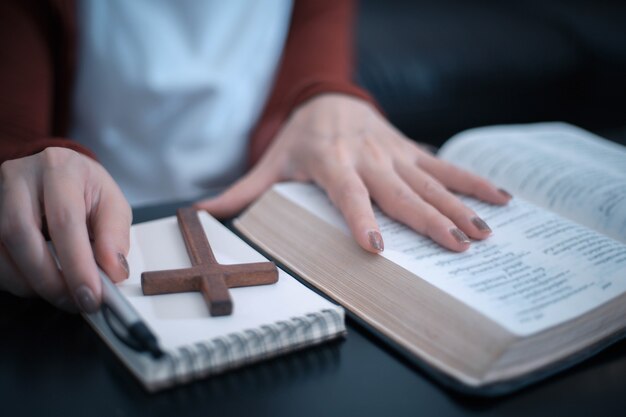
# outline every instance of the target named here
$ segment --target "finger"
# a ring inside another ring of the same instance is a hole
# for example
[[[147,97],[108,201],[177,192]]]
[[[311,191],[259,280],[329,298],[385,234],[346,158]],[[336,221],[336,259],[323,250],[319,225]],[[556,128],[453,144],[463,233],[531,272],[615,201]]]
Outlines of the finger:
[[[414,165],[406,162],[396,162],[395,165],[396,170],[400,176],[419,196],[445,216],[452,220],[463,232],[475,239],[483,239],[489,236],[492,232],[488,225],[471,209],[463,204],[456,196],[451,193],[438,181]]]
[[[273,184],[279,180],[278,170],[273,168],[270,163],[260,163],[246,175],[239,180],[225,191],[216,197],[200,201],[195,203],[194,207],[205,210],[217,218],[227,218],[233,216],[241,211],[262,194]]]
[[[511,195],[503,189],[500,189],[487,180],[479,176],[457,167],[450,163],[437,158],[428,154],[422,153],[418,160],[418,165],[448,188],[454,191],[473,196],[484,201],[494,204],[505,204],[511,199]]]
[[[98,310],[101,298],[101,286],[94,256],[91,248],[87,226],[86,210],[84,197],[85,191],[83,183],[73,180],[70,173],[44,175],[44,204],[49,232],[61,267],[63,277],[78,307],[83,311],[90,313]]]
[[[30,186],[24,178],[19,178],[4,186],[0,231],[3,245],[22,278],[26,280],[29,288],[54,305],[67,309],[73,304],[70,298],[56,263],[52,257],[41,231],[38,193],[34,186]]]
[[[132,212],[127,202],[119,188],[112,181],[104,186],[99,200],[96,207],[91,214],[90,221],[92,228],[94,243],[94,252],[98,264],[109,277],[115,282],[119,282],[128,278],[129,274],[129,268],[126,257],[130,246],[130,227],[132,223]]]
[[[456,251],[463,251],[469,248],[470,239],[449,219],[417,195],[405,181],[395,172],[391,166],[373,167],[363,170],[362,176],[369,191],[373,198],[383,211],[396,220],[405,224],[420,234],[427,236],[446,248]]]
[[[376,253],[384,251],[384,242],[374,215],[368,191],[364,184],[353,167],[330,164],[326,164],[313,171],[313,178],[327,193],[330,199],[343,215],[354,238],[361,247],[369,252]]]

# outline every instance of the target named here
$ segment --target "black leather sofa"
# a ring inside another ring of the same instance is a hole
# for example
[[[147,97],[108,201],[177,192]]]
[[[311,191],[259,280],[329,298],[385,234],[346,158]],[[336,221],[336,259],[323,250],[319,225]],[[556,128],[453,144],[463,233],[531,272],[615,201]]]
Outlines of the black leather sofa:
[[[358,51],[357,78],[378,100],[392,122],[411,138],[437,145],[458,131],[475,126],[504,123],[518,123],[549,120],[563,120],[597,131],[608,131],[626,126],[626,1],[536,0],[414,0],[361,0],[357,29]]]

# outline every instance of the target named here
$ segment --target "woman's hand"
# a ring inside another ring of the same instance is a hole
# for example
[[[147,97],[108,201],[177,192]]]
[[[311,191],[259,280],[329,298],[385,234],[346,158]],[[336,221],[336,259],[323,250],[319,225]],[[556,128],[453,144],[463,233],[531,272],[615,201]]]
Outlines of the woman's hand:
[[[506,204],[511,196],[485,180],[438,159],[396,130],[371,106],[362,100],[339,94],[324,94],[305,103],[294,112],[262,159],[250,172],[222,194],[214,198],[199,202],[195,205],[219,217],[232,216],[254,200],[275,182],[288,180],[313,181],[322,187],[345,218],[354,237],[360,246],[371,252],[383,251],[383,241],[372,209],[371,198],[388,215],[451,250],[464,251],[469,247],[470,239],[485,239],[492,231],[474,212],[449,191],[464,193],[494,204]]]
[[[91,312],[98,310],[101,298],[101,285],[95,262],[114,280],[119,281],[128,277],[128,266],[125,258],[129,249],[129,233],[132,217],[130,208],[118,187],[102,166],[77,152],[62,148],[49,148],[35,155],[5,162],[1,165],[0,212],[0,288],[19,296],[39,295],[54,305],[72,311],[77,305],[82,311]],[[61,272],[50,252],[43,231],[46,226],[58,257]]]

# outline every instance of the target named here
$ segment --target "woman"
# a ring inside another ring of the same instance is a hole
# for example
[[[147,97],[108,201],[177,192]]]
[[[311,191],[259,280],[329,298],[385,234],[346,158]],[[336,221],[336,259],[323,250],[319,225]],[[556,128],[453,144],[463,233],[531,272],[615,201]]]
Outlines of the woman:
[[[60,308],[96,312],[101,298],[96,263],[115,281],[126,279],[132,204],[195,198],[241,177],[218,197],[197,201],[196,206],[222,218],[236,214],[275,182],[285,180],[314,181],[324,189],[343,214],[357,243],[365,250],[377,254],[385,247],[372,211],[372,199],[389,215],[454,251],[467,250],[472,239],[484,239],[492,232],[484,222],[447,190],[466,193],[495,204],[505,204],[511,196],[486,181],[439,160],[406,138],[384,119],[368,94],[351,83],[351,31],[355,9],[352,1],[312,0],[261,2],[180,2],[70,1],[28,2],[16,0],[2,3],[0,84],[5,95],[0,105],[0,126],[2,187],[0,197],[0,288],[20,296],[39,295]],[[62,274],[47,249],[47,233],[55,246]],[[247,160],[252,168],[243,177]]]

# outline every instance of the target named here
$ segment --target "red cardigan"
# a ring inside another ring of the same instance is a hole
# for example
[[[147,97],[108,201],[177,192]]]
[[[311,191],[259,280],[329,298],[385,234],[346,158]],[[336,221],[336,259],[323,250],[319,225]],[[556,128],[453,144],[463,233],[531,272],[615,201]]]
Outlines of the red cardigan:
[[[71,0],[1,0],[0,5],[0,132],[0,162],[33,154],[52,146],[70,148],[94,158],[95,154],[67,137],[70,124],[72,91],[76,67],[77,27],[75,2]],[[353,66],[352,30],[356,8],[353,0],[295,0],[289,32],[273,89],[250,139],[249,160],[252,165],[258,160],[294,108],[315,95],[326,92],[346,93],[372,102],[371,96],[351,82]]]

